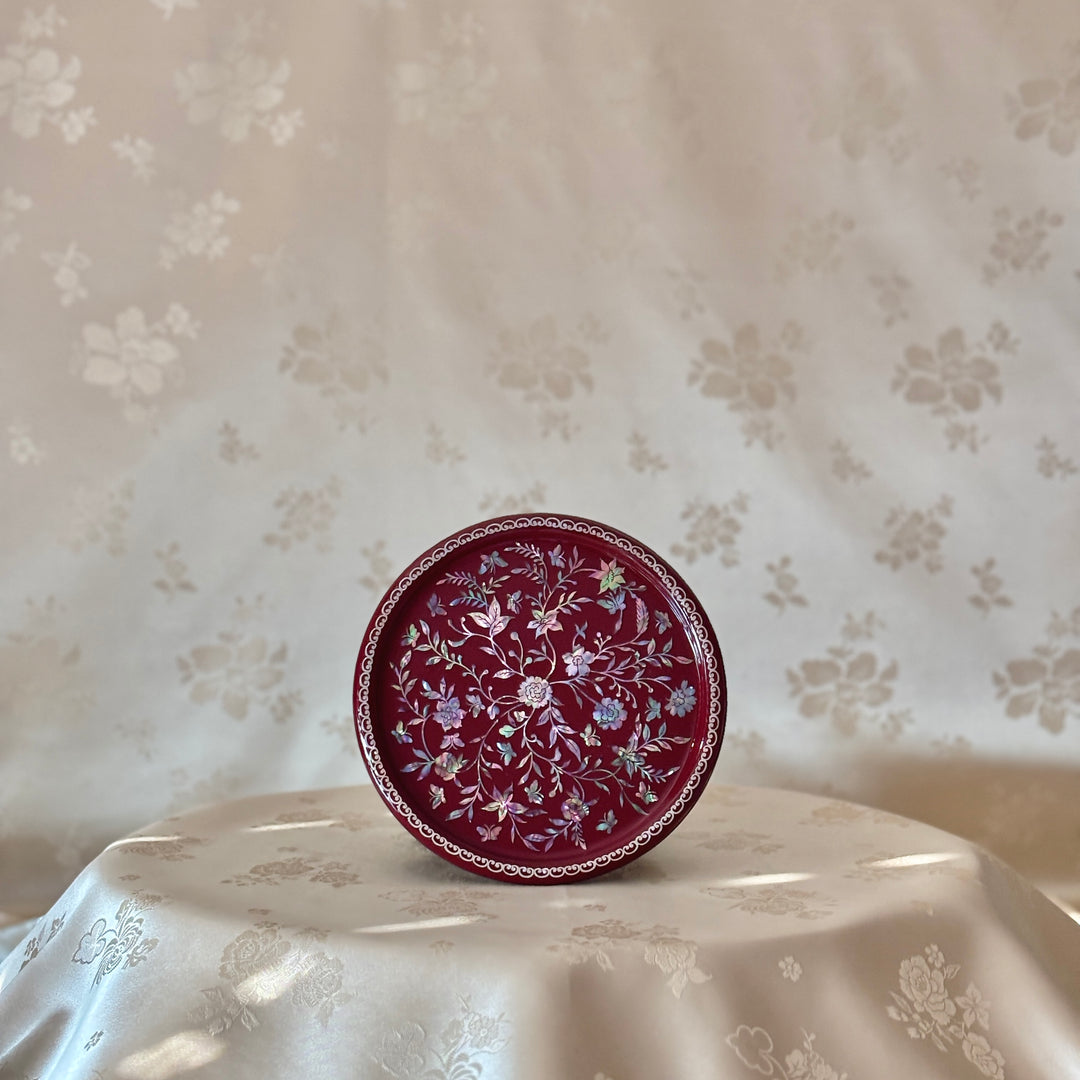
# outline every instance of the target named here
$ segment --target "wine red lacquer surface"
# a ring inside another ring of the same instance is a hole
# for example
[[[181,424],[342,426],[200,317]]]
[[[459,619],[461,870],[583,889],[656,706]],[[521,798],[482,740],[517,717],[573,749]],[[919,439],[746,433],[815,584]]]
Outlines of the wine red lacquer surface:
[[[458,865],[493,878],[532,883],[564,882],[594,876],[633,859],[661,840],[687,814],[710,775],[723,736],[727,693],[720,650],[700,604],[677,574],[651,550],[616,530],[585,519],[546,515],[501,517],[463,530],[425,553],[397,579],[377,608],[363,642],[356,668],[354,699],[358,740],[374,784],[395,815],[421,842]]]

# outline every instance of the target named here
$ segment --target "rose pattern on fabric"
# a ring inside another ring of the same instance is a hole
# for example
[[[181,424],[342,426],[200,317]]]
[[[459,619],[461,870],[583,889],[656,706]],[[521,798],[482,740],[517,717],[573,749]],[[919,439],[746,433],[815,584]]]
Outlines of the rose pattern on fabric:
[[[808,607],[807,598],[797,591],[799,583],[797,576],[793,573],[791,556],[785,555],[773,563],[766,563],[766,570],[773,578],[773,588],[762,596],[766,601],[777,609],[778,613],[782,613],[790,607]]]
[[[745,324],[736,331],[730,343],[710,338],[701,343],[699,356],[692,361],[688,381],[691,386],[698,386],[703,396],[727,401],[729,410],[743,417],[742,430],[747,446],[760,441],[766,449],[773,450],[784,437],[775,422],[775,411],[779,405],[794,403],[796,396],[792,358],[807,351],[808,346],[802,326],[790,321],[782,329],[776,339],[764,339],[756,323]]]
[[[479,43],[484,35],[484,28],[472,13],[464,13],[459,17],[444,16],[441,27],[439,47],[428,51],[422,60],[405,61],[397,64],[390,81],[390,95],[398,124],[422,126],[432,138],[444,142],[451,141],[463,131],[480,124],[488,112],[499,74],[495,65],[482,59]]]
[[[1047,479],[1056,479],[1065,480],[1080,473],[1080,468],[1072,458],[1064,455],[1060,452],[1056,442],[1047,436],[1043,436],[1035,447],[1038,453],[1037,468],[1038,473]]]
[[[238,597],[232,614],[233,628],[219,632],[215,642],[194,647],[184,656],[176,657],[181,684],[190,684],[189,699],[199,706],[216,701],[233,720],[245,720],[253,708],[266,709],[277,723],[283,723],[291,717],[303,699],[298,691],[280,689],[288,656],[288,645],[283,641],[274,647],[264,634],[254,632],[250,624],[259,623],[266,617],[266,607],[259,596],[252,604]]]
[[[971,572],[976,580],[979,591],[968,597],[968,602],[985,616],[999,608],[1013,607],[1013,599],[1003,592],[1004,581],[997,572],[996,558],[990,557],[980,564],[971,567]]]
[[[749,497],[741,492],[722,505],[696,498],[687,503],[681,514],[681,520],[689,522],[683,541],[672,545],[673,555],[693,564],[698,558],[719,551],[721,564],[725,567],[739,566],[738,538],[743,526],[741,518],[749,512]]]
[[[162,318],[150,324],[140,307],[130,306],[117,315],[112,328],[96,323],[83,325],[81,340],[74,348],[74,362],[85,383],[106,389],[111,396],[122,402],[125,419],[134,424],[153,422],[157,412],[156,398],[161,394],[167,382],[178,383],[182,380],[179,349],[175,343],[177,339],[196,339],[200,326],[182,305],[173,302]]]
[[[836,901],[832,898],[813,891],[780,884],[757,886],[709,886],[701,890],[704,894],[720,899],[735,901],[728,907],[754,915],[760,914],[779,917],[794,917],[803,920],[815,920],[833,915]]]
[[[953,327],[941,334],[933,350],[914,344],[905,350],[903,362],[897,367],[891,388],[896,393],[901,392],[908,403],[930,407],[931,414],[944,422],[944,432],[950,451],[962,446],[975,453],[986,440],[976,424],[964,424],[961,418],[978,412],[987,398],[1001,404],[1003,393],[999,364],[990,358],[991,354],[1015,356],[1019,344],[1004,324],[996,322],[981,342],[969,346],[962,328]]]
[[[817,102],[809,133],[814,141],[835,140],[845,156],[854,162],[860,162],[874,153],[883,154],[894,164],[902,163],[912,152],[915,136],[903,124],[908,93],[898,73],[893,72],[882,58],[871,53],[862,53],[846,72],[846,81],[838,81]]]
[[[443,633],[423,619],[409,626],[392,666],[399,718],[391,734],[411,755],[401,772],[432,779],[428,798],[448,819],[472,821],[482,842],[502,838],[531,851],[548,851],[558,842],[585,850],[629,815],[645,814],[679,766],[653,764],[687,742],[697,703],[694,685],[669,673],[692,662],[671,634],[671,615],[665,610],[651,611],[642,596],[646,587],[631,579],[615,558],[597,565],[572,549],[515,542],[477,557],[471,568],[453,570],[438,580],[426,606],[434,618],[458,610]],[[457,732],[465,707],[474,719],[484,714],[491,723],[487,734],[466,744]],[[620,743],[608,759],[593,753],[601,732],[620,733]],[[494,659],[491,672],[463,659],[459,650],[466,645]],[[577,731],[562,712],[572,702],[593,719]],[[523,635],[508,629],[512,615],[532,614]],[[589,814],[597,799],[616,800],[603,816]],[[544,796],[562,795],[562,813],[544,808]]]
[[[752,1070],[768,1077],[775,1077],[779,1080],[847,1080],[847,1073],[838,1073],[813,1046],[817,1035],[803,1031],[803,1046],[794,1048],[781,1062],[771,1036],[764,1028],[742,1024],[724,1040],[742,1063]]]
[[[992,676],[997,698],[1005,700],[1005,714],[1013,720],[1036,714],[1041,727],[1052,734],[1059,734],[1064,730],[1067,717],[1080,718],[1080,607],[1076,607],[1069,616],[1051,615],[1044,642],[1035,646],[1030,656],[1009,661],[1003,670],[994,671]]]
[[[874,560],[898,572],[905,564],[921,564],[929,574],[938,573],[945,566],[940,545],[948,533],[944,521],[952,516],[954,508],[953,498],[944,494],[931,506],[923,510],[909,510],[903,505],[892,508],[886,517],[883,527],[888,536],[886,546],[874,553]]]
[[[295,1008],[313,1012],[323,1029],[328,1026],[335,1010],[356,996],[343,988],[344,966],[343,961],[324,952],[310,953],[303,943],[305,935],[302,930],[292,942],[282,936],[280,924],[265,920],[242,932],[224,947],[219,966],[221,981],[217,986],[201,989],[204,1002],[188,1011],[188,1019],[211,1036],[224,1035],[238,1023],[247,1031],[254,1031],[263,1021],[258,1009],[286,996]]]
[[[777,261],[777,278],[786,283],[801,273],[816,274],[834,273],[841,267],[843,259],[841,252],[844,237],[855,229],[855,221],[848,215],[835,210],[821,217],[801,221],[792,228]]]
[[[1020,216],[1006,206],[994,211],[993,221],[996,232],[983,268],[983,280],[988,285],[993,285],[1008,274],[1026,271],[1033,277],[1043,271],[1050,261],[1052,253],[1045,248],[1053,230],[1060,228],[1064,222],[1064,215],[1041,208],[1026,216]]]
[[[86,299],[89,294],[82,282],[81,275],[92,266],[92,261],[86,253],[79,250],[78,245],[72,241],[63,252],[42,252],[42,261],[54,271],[53,281],[60,293],[60,302],[63,307],[68,307],[80,300]],[[0,242],[0,257],[2,257],[2,242]]]
[[[278,886],[284,882],[303,879],[311,883],[326,884],[335,889],[360,883],[361,879],[350,864],[313,852],[302,855],[289,855],[292,849],[286,848],[281,850],[287,857],[254,865],[248,871],[225,880],[221,883],[244,887]]]
[[[497,337],[488,369],[499,386],[511,392],[520,392],[524,402],[537,408],[541,432],[545,436],[556,433],[568,440],[578,429],[565,403],[572,401],[579,390],[592,391],[595,383],[590,369],[591,360],[586,347],[606,341],[607,332],[585,321],[575,340],[567,341],[554,315],[549,314],[536,319],[522,330],[503,329]]]
[[[1069,156],[1075,151],[1080,135],[1080,43],[1074,41],[1066,48],[1060,74],[1026,80],[1018,86],[1016,94],[1007,97],[1007,117],[1014,125],[1014,132],[1017,138],[1024,141],[1039,139],[1045,135],[1047,144],[1053,152],[1063,157]]]
[[[209,262],[223,258],[232,240],[224,230],[229,216],[238,213],[241,207],[239,200],[228,196],[220,190],[216,190],[207,199],[195,202],[189,208],[176,210],[164,230],[165,241],[159,248],[159,265],[164,269],[172,269],[181,258],[203,256]]]
[[[272,506],[283,514],[276,530],[264,535],[264,544],[286,551],[311,539],[317,551],[324,552],[332,551],[331,527],[337,515],[337,505],[342,495],[342,486],[338,477],[332,477],[318,488],[300,490],[289,487],[276,498]]]
[[[174,82],[179,104],[185,108],[189,122],[194,125],[215,123],[221,136],[233,144],[247,141],[253,128],[264,129],[275,146],[283,146],[290,142],[304,122],[302,109],[274,112],[284,99],[286,85],[291,77],[291,64],[283,58],[274,64],[254,51],[266,34],[266,18],[261,12],[251,17],[238,16],[231,33],[214,60],[194,61],[175,73]]]
[[[434,1039],[415,1021],[387,1030],[373,1059],[386,1075],[398,1080],[480,1080],[485,1075],[485,1059],[503,1051],[509,1045],[511,1024],[505,1015],[481,1012],[473,1007],[469,996],[463,995],[459,997],[459,1015],[451,1019]]]
[[[885,663],[877,652],[861,643],[872,639],[882,624],[871,611],[860,621],[848,614],[840,635],[841,643],[827,648],[825,656],[802,661],[798,667],[786,670],[790,695],[799,698],[799,713],[808,719],[827,717],[835,731],[845,736],[853,736],[861,725],[877,724],[887,737],[895,738],[909,719],[902,711],[882,712],[882,707],[892,701],[900,667],[895,659]]]
[[[121,966],[125,969],[134,967],[143,962],[159,943],[157,938],[144,937],[145,912],[161,902],[162,897],[153,894],[137,893],[121,902],[116,912],[114,924],[109,926],[109,920],[100,917],[82,937],[71,959],[74,964],[91,965],[100,958],[92,983],[95,987],[108,975]]]
[[[82,74],[82,63],[73,55],[63,62],[56,50],[41,43],[56,37],[69,21],[51,3],[40,15],[26,9],[20,24],[18,40],[7,45],[0,59],[0,119],[10,115],[10,129],[23,139],[32,139],[40,134],[42,124],[47,123],[59,129],[66,143],[76,144],[97,121],[92,107],[64,109],[75,96],[75,84]]]
[[[1005,1058],[978,1029],[988,1033],[990,1025],[990,1004],[971,981],[963,993],[954,995],[949,985],[960,973],[960,964],[948,963],[941,949],[935,944],[929,944],[922,952],[901,961],[898,978],[900,993],[889,991],[894,1004],[886,1006],[886,1013],[891,1019],[906,1024],[907,1033],[912,1039],[929,1040],[940,1052],[947,1053],[959,1043],[964,1055],[983,1075],[995,1080],[1005,1080]]]
[[[630,952],[668,977],[666,984],[676,998],[680,998],[688,986],[709,981],[713,977],[697,966],[698,943],[683,938],[677,928],[660,925],[643,927],[636,923],[611,918],[598,922],[575,927],[570,936],[550,946],[551,950],[560,954],[572,965],[595,961],[602,971],[613,972],[616,968],[612,953]]]
[[[154,837],[143,840],[136,834],[121,842],[117,849],[122,855],[134,855],[165,860],[170,862],[191,860],[197,857],[187,849],[201,847],[208,842],[204,839],[192,836],[182,835],[166,838]]]
[[[470,888],[466,889],[451,888],[436,890],[416,889],[398,890],[380,894],[380,898],[398,905],[398,910],[414,915],[421,919],[464,918],[471,920],[493,920],[497,915],[482,909],[482,902],[496,898],[499,894],[491,890]]]
[[[126,161],[131,167],[133,177],[148,185],[155,177],[157,170],[155,163],[156,149],[147,139],[126,134],[111,142],[110,146],[119,161]]]
[[[353,429],[362,433],[373,423],[372,392],[389,380],[379,326],[364,330],[349,322],[338,308],[332,308],[321,322],[303,322],[294,327],[290,341],[284,346],[278,367],[279,372],[290,377],[296,385],[313,390],[326,403],[339,430]]]

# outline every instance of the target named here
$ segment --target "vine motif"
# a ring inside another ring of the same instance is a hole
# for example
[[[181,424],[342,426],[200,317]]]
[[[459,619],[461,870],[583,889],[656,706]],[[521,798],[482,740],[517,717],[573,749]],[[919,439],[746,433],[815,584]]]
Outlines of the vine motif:
[[[429,616],[411,622],[391,663],[399,717],[391,735],[407,757],[401,770],[428,784],[429,805],[449,819],[471,822],[480,841],[547,852],[557,845],[585,850],[611,834],[629,814],[645,815],[682,764],[677,748],[690,742],[698,688],[674,669],[694,661],[680,649],[669,611],[613,557],[599,560],[557,543],[552,548],[519,541],[486,551],[442,574],[425,600]],[[440,669],[427,678],[426,667]]]

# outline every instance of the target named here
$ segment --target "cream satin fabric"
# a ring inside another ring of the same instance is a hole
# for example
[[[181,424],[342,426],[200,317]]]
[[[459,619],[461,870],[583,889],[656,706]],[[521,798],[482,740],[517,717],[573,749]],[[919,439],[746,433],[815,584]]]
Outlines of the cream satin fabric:
[[[994,857],[936,829],[844,802],[763,789],[713,786],[680,828],[651,853],[610,876],[571,886],[509,886],[460,872],[409,838],[369,787],[245,799],[172,818],[110,846],[79,878],[0,969],[0,1070],[4,1075],[158,1080],[186,1074],[239,1080],[322,1075],[405,1080],[710,1078],[808,1080],[874,1080],[889,1077],[1073,1080],[1080,1075],[1080,927]]]
[[[351,666],[380,591],[416,554],[457,528],[495,514],[533,508],[593,516],[641,538],[684,573],[714,621],[730,669],[731,709],[721,779],[836,794],[926,820],[984,843],[1059,897],[1080,899],[1080,371],[1078,357],[1080,10],[1074,0],[516,0],[120,0],[114,5],[32,0],[0,6],[0,790],[0,920],[41,915],[100,848],[146,821],[221,798],[364,782],[350,723]],[[799,1034],[773,1032],[785,1053]]]

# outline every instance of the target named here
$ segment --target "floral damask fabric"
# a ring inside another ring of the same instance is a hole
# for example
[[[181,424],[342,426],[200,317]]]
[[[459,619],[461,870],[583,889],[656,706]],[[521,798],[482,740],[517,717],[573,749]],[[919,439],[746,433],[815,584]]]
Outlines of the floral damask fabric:
[[[986,852],[941,831],[881,811],[799,793],[713,784],[677,831],[651,852],[612,873],[570,886],[509,885],[465,873],[421,846],[388,814],[372,786],[255,797],[178,815],[110,844],[0,966],[0,1072],[6,1076],[147,1078],[194,1074],[242,1080],[324,1073],[376,1080],[550,1080],[631,1080],[636,1077],[843,1080],[898,1075],[940,1080],[1074,1080],[1080,1076],[1080,928],[1024,879]]]
[[[473,520],[531,509],[582,514],[641,538],[686,576],[715,625],[728,668],[731,705],[719,779],[828,793],[929,821],[987,845],[1063,901],[1080,901],[1080,377],[1077,373],[1080,8],[1064,0],[824,1],[462,0],[121,0],[116,12],[66,0],[0,6],[0,498],[0,922],[41,916],[102,846],[146,822],[200,803],[257,793],[363,783],[348,699],[359,640],[383,588],[423,549]],[[815,1029],[779,1031],[748,1019],[733,1045],[764,1069],[854,1072]],[[475,995],[437,1030],[399,1029],[397,1072],[446,1054],[486,1054],[511,1032],[469,1041],[470,1017],[491,1015]],[[83,951],[99,966],[125,932],[116,900]],[[280,882],[351,873],[326,852],[283,871]],[[668,924],[660,915],[635,923],[635,942],[663,957]],[[980,1026],[938,1035],[990,1062]],[[713,899],[727,910],[780,902],[728,888]],[[822,897],[786,895],[814,925],[832,916]],[[195,833],[171,844],[179,865],[204,853]]]

